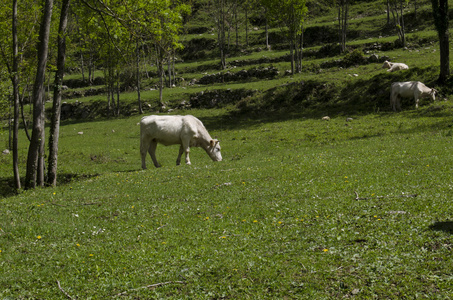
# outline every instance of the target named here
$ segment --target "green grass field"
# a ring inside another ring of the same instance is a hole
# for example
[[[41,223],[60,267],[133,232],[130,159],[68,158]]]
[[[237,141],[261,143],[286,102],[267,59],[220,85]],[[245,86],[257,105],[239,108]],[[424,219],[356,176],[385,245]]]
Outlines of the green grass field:
[[[183,85],[164,90],[164,100],[169,107],[202,92],[241,89],[256,90],[255,95],[212,109],[176,110],[170,114],[191,114],[202,120],[212,137],[218,138],[222,147],[223,162],[212,162],[202,149],[191,148],[191,165],[175,166],[178,146],[157,146],[157,158],[163,167],[156,170],[147,156],[148,170],[142,170],[139,152],[139,115],[133,112],[117,118],[94,117],[86,120],[63,120],[60,132],[57,187],[15,191],[12,186],[12,155],[0,154],[0,299],[343,299],[453,299],[453,218],[453,108],[450,85],[436,86],[440,56],[435,32],[428,20],[420,25],[424,30],[408,32],[409,48],[362,52],[365,57],[374,53],[411,65],[408,71],[388,73],[377,63],[340,67],[320,68],[323,63],[344,59],[345,55],[304,58],[302,74],[283,75],[290,67],[290,62],[254,63],[265,56],[272,60],[287,54],[285,50],[253,51],[228,57],[231,71],[273,65],[281,72],[274,79],[241,81],[208,85]],[[360,16],[350,21],[352,30],[362,31],[361,38],[348,42],[348,46],[361,49],[376,43],[394,43],[396,36],[377,37],[377,25],[386,21],[380,5],[370,4],[350,8]],[[401,113],[390,112],[389,87],[393,81],[419,80],[441,91],[437,102],[422,101],[417,111],[412,101],[405,101]],[[217,73],[215,57],[206,60],[177,63],[178,74],[188,80],[201,78],[206,73]],[[147,114],[156,113],[158,91],[148,89],[155,83],[144,80],[142,97]],[[20,173],[24,178],[28,142],[21,129],[19,156]],[[333,9],[331,14],[307,20],[309,26],[334,24],[335,14]],[[106,101],[105,94],[66,101],[86,104]],[[121,93],[121,103],[135,108],[136,92]],[[2,120],[0,147],[8,148],[7,122]],[[428,1],[422,1],[421,14],[429,10]],[[249,63],[242,67],[231,67],[236,61]],[[66,79],[79,79],[81,74],[70,74]],[[320,49],[319,44],[304,51]],[[363,14],[362,10],[373,10],[370,14]],[[321,120],[328,114],[330,121]]]
[[[380,113],[353,117],[351,122],[341,115],[328,121],[294,116],[290,118],[252,119],[234,117],[225,110],[189,111],[202,119],[210,133],[221,140],[223,161],[215,163],[200,149],[194,148],[191,153],[192,166],[175,166],[177,147],[158,146],[157,155],[163,167],[155,170],[148,156],[148,170],[140,170],[137,118],[63,125],[61,135],[60,174],[66,177],[66,183],[54,188],[43,188],[1,198],[0,238],[1,298],[64,299],[66,293],[72,298],[91,299],[119,298],[134,299],[182,298],[191,299],[332,299],[353,296],[360,298],[423,299],[447,299],[453,296],[451,198],[453,161],[449,154],[453,151],[451,105],[445,104],[396,114]],[[2,155],[2,167],[9,163]]]

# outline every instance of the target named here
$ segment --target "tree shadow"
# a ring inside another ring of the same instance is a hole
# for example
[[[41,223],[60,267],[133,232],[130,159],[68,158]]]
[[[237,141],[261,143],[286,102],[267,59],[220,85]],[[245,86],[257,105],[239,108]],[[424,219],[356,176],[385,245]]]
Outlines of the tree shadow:
[[[436,231],[443,231],[448,233],[453,234],[453,221],[444,221],[440,222],[436,222],[428,227],[431,228],[429,229]]]
[[[10,177],[0,177],[0,198],[5,198],[12,197],[16,195],[23,190],[16,190],[14,183],[14,179],[11,175]],[[62,173],[57,175],[57,186],[65,185],[75,181],[80,181],[89,179],[100,175],[98,174],[78,174],[66,173]],[[24,189],[24,184],[23,179],[25,178],[21,178],[21,185]],[[45,187],[50,187],[46,185]]]
[[[13,177],[0,177],[0,198],[5,198],[16,195],[18,193],[17,192],[14,186],[14,181]]]

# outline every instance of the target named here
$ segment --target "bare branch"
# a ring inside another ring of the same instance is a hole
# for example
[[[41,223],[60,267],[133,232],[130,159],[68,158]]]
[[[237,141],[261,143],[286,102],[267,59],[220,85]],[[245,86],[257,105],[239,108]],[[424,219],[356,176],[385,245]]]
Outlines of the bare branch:
[[[58,288],[63,292],[68,299],[75,299],[69,295],[61,286],[59,280],[56,280],[57,284],[58,284]]]

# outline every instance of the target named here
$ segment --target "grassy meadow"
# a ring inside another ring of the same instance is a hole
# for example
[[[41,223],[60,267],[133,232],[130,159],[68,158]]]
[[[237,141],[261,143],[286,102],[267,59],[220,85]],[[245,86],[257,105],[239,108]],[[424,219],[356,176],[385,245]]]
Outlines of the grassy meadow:
[[[423,30],[408,31],[408,49],[364,50],[363,56],[375,54],[411,65],[409,70],[389,74],[378,62],[346,67],[320,67],[324,63],[342,59],[345,55],[304,58],[302,74],[284,75],[291,63],[276,60],[289,51],[251,51],[228,57],[228,62],[250,62],[244,68],[274,66],[281,72],[273,79],[255,79],[207,85],[183,85],[164,90],[164,100],[168,106],[209,90],[246,89],[257,90],[253,96],[210,109],[177,109],[169,114],[192,114],[202,121],[212,136],[221,140],[223,162],[212,162],[202,149],[191,148],[191,165],[175,166],[178,146],[157,146],[157,158],[163,168],[155,169],[148,155],[147,170],[142,170],[139,152],[139,114],[133,113],[116,118],[99,117],[82,120],[71,119],[61,122],[57,186],[16,192],[12,187],[12,155],[0,154],[0,299],[391,299],[453,299],[453,201],[453,108],[450,85],[437,86],[439,54],[435,31],[431,25],[422,23]],[[419,80],[440,91],[439,102],[421,101],[421,108],[415,110],[413,101],[404,101],[402,113],[390,112],[389,88],[392,81]],[[374,43],[394,42],[395,36],[381,36],[372,29],[386,20],[380,5],[369,3],[365,7],[376,11],[350,20],[352,29],[371,32],[348,42],[348,46],[363,49]],[[212,67],[219,61],[209,56],[206,60],[178,62],[177,70],[187,81],[220,71]],[[154,114],[159,92],[148,88],[155,83],[145,81],[142,96],[147,114]],[[28,141],[21,129],[19,156],[20,172],[24,178]],[[334,15],[308,19],[309,27],[318,24],[335,26]],[[105,94],[67,100],[88,103],[105,102]],[[0,147],[8,148],[7,122],[2,120]],[[135,105],[136,92],[121,93],[121,103]],[[420,14],[427,14],[429,2],[421,0]],[[266,56],[276,61],[271,63],[253,63]],[[304,50],[318,51],[320,44]],[[81,74],[70,74],[67,78],[76,79]],[[363,7],[350,8],[360,13]],[[243,69],[231,67],[232,72]]]
[[[178,148],[158,146],[157,155],[163,167],[155,170],[148,156],[148,170],[140,170],[137,117],[123,119],[63,125],[61,135],[60,173],[67,181],[56,188],[43,188],[1,198],[0,263],[2,272],[0,296],[5,299],[62,299],[68,297],[87,299],[123,298],[128,299],[296,299],[332,299],[353,296],[360,298],[401,298],[446,299],[453,296],[451,249],[453,228],[451,195],[453,178],[451,153],[453,149],[451,105],[438,112],[428,107],[398,114],[383,113],[354,116],[348,122],[343,115],[327,121],[304,117],[252,119],[234,117],[225,110],[189,111],[204,121],[211,134],[221,140],[223,161],[215,163],[201,149],[195,148],[191,151],[192,166],[175,166]]]

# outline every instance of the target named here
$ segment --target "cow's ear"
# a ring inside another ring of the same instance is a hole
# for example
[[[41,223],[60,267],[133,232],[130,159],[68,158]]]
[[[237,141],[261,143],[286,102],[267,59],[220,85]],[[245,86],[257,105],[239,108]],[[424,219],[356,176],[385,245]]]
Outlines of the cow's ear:
[[[212,140],[211,138],[210,142],[210,146],[213,147],[215,144],[215,140]]]

